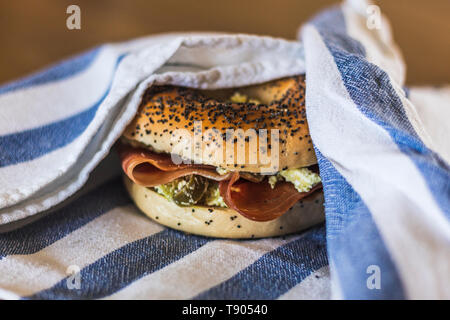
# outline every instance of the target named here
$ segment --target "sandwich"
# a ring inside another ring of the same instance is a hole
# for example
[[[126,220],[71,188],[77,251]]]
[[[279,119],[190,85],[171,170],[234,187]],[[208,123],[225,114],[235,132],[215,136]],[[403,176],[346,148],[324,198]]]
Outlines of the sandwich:
[[[203,90],[185,87],[165,85],[149,87],[143,95],[136,116],[123,132],[117,148],[122,164],[126,189],[139,209],[148,216],[160,224],[192,234],[222,238],[257,238],[277,236],[296,232],[323,221],[323,197],[321,180],[306,118],[305,105],[305,76],[294,76],[252,86],[215,90]]]

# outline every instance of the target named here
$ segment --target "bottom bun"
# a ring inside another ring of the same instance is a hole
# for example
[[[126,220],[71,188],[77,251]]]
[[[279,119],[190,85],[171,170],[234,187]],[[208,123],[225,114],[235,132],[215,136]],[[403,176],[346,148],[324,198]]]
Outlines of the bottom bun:
[[[124,179],[127,190],[138,208],[155,221],[171,228],[197,235],[220,238],[258,238],[280,236],[300,231],[324,221],[323,199],[323,191],[317,192],[297,203],[287,212],[280,217],[274,220],[263,222],[252,221],[242,216],[232,209],[200,206],[181,207],[169,201],[161,195],[146,187],[138,185],[125,176]]]

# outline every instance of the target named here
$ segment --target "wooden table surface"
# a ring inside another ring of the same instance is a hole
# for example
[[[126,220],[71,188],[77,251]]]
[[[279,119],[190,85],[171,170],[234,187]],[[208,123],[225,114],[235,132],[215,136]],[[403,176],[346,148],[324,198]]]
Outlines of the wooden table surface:
[[[270,35],[294,39],[298,26],[319,10],[336,2],[329,0],[304,1],[300,0],[233,0],[221,1],[215,0],[153,1],[137,0],[133,1],[113,0],[79,1],[57,0],[1,0],[0,5],[0,38],[2,42],[0,53],[0,84],[24,75],[48,64],[101,43],[112,41],[119,41],[150,34],[171,31],[193,31],[200,30],[238,32]],[[450,83],[450,0],[444,0],[379,0],[378,4],[389,18],[394,29],[394,35],[404,54],[408,67],[407,84],[431,84]],[[78,4],[81,9],[81,30],[67,30],[66,25],[66,7],[71,4]]]

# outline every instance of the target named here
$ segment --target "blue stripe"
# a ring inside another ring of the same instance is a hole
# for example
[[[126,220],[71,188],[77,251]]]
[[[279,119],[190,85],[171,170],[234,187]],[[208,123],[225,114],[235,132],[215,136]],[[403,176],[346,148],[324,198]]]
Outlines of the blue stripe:
[[[324,227],[317,227],[308,232],[305,236],[280,247],[264,255],[255,262],[228,280],[198,295],[193,299],[275,299],[292,288],[315,271],[328,264],[327,260],[326,251],[325,231]]]
[[[29,299],[98,299],[112,294],[127,286],[133,282],[170,264],[180,259],[190,253],[196,250],[212,239],[190,235],[168,229],[154,235],[132,242],[112,252],[88,266],[80,270],[81,288],[71,290],[67,289],[67,280],[64,279],[49,289],[39,292],[29,297]]]
[[[409,87],[405,86],[404,85],[403,89],[405,93],[406,98],[409,98],[410,96],[410,91],[411,91]]]
[[[365,49],[363,45],[347,35],[345,19],[339,5],[336,5],[327,10],[321,12],[313,18],[311,22],[318,30],[321,35],[324,39],[327,45],[334,45],[338,47],[345,48],[347,51],[362,57],[365,57]]]
[[[334,25],[338,19],[336,18],[332,25],[319,25],[319,30],[334,59],[348,93],[359,109],[365,116],[386,130],[402,152],[412,160],[421,173],[442,211],[450,218],[450,166],[437,154],[425,146],[415,131],[406,114],[402,102],[392,86],[388,74],[377,66],[367,61],[361,51],[354,45],[349,46],[342,43],[342,36],[338,37],[332,32],[328,32]],[[337,10],[334,14],[341,17],[341,24],[346,25],[341,11]],[[358,42],[347,36],[353,42]]]
[[[32,254],[44,248],[74,231],[101,215],[116,207],[130,203],[129,197],[124,189],[121,179],[118,179],[108,182],[87,194],[82,196],[63,208],[51,213],[44,217],[34,222],[19,229],[6,233],[0,234],[0,259],[8,255],[19,254]]]
[[[343,297],[347,299],[401,299],[405,297],[397,270],[373,220],[370,212],[361,198],[338,172],[330,162],[316,149],[317,157],[324,189],[326,216],[327,238],[329,256],[338,275]],[[381,271],[381,289],[368,289],[367,284],[367,278],[371,275],[367,273],[367,268],[372,265],[379,266]]]
[[[368,118],[386,130],[401,151],[411,159],[419,170],[427,183],[435,199],[445,214],[450,218],[450,166],[438,155],[425,146],[415,131],[405,113],[402,102],[391,85],[388,75],[378,67],[357,56],[351,56],[342,51],[336,50],[330,47],[346,88],[350,96],[362,113]]]
[[[35,159],[57,149],[65,146],[81,135],[94,118],[98,108],[110,91],[112,79],[111,79],[109,87],[100,99],[92,106],[86,110],[63,120],[36,128],[3,136],[0,137],[0,168]],[[115,69],[124,56],[124,54],[117,59]]]
[[[98,55],[102,47],[98,47],[93,49],[72,58],[59,63],[43,71],[11,83],[9,83],[0,87],[0,94],[1,94],[25,88],[43,84],[67,78],[81,72],[89,67]]]
[[[307,22],[313,24],[316,28],[320,30],[324,29],[331,33],[333,33],[338,36],[345,35],[346,33],[346,26],[344,18],[341,10],[339,5],[333,5],[315,15],[311,19],[311,20]],[[330,24],[334,28],[327,29]]]

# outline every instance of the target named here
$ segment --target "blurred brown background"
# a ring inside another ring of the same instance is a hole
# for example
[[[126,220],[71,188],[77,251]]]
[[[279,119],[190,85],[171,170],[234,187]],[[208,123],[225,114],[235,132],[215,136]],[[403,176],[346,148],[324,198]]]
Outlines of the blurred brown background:
[[[340,1],[326,0],[229,0],[225,1],[207,0],[186,0],[182,1],[168,0],[152,1],[94,0],[38,0],[1,0],[0,5],[0,37],[2,45],[0,52],[0,84],[26,74],[58,60],[103,42],[118,41],[149,34],[170,31],[193,31],[206,30],[262,34],[295,39],[297,27],[321,9]],[[400,46],[405,57],[408,68],[407,84],[431,84],[450,83],[450,0],[379,0],[378,4],[391,21],[396,41]],[[71,4],[78,4],[81,9],[81,30],[67,30],[66,25],[66,7]]]

